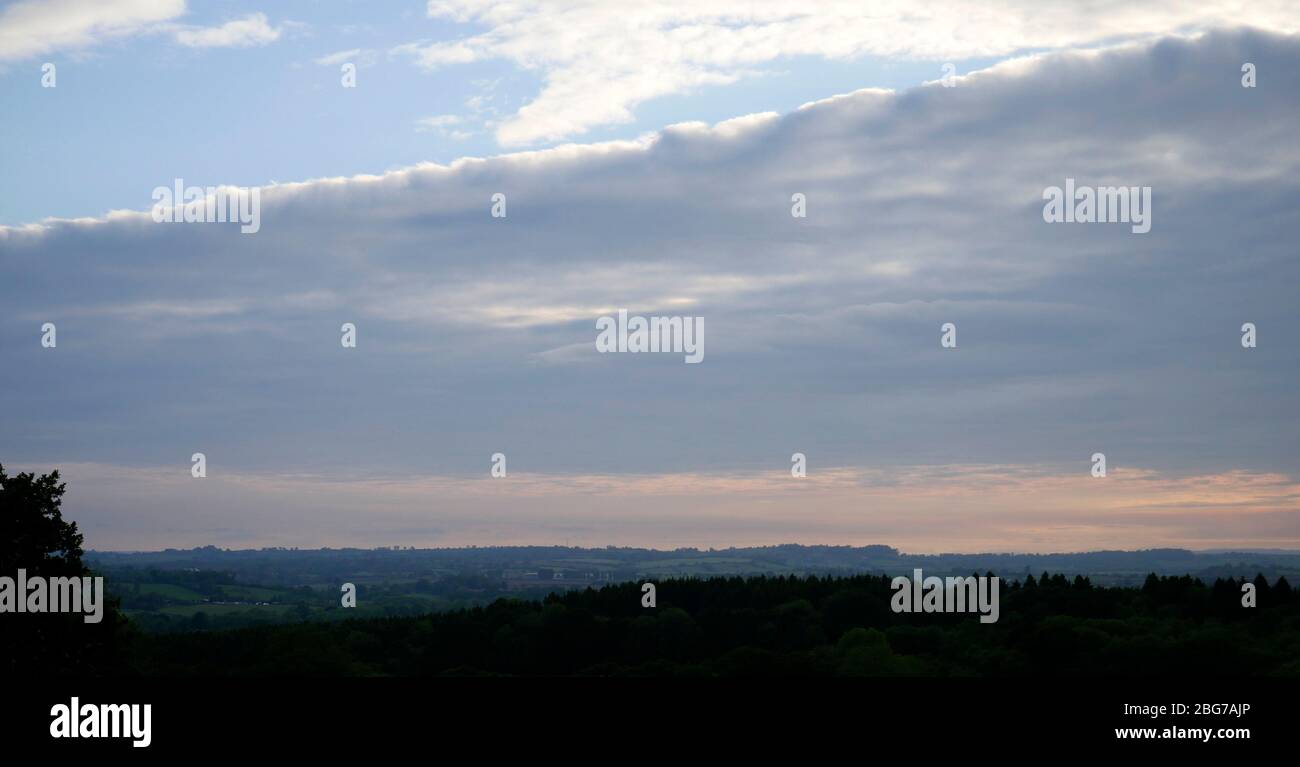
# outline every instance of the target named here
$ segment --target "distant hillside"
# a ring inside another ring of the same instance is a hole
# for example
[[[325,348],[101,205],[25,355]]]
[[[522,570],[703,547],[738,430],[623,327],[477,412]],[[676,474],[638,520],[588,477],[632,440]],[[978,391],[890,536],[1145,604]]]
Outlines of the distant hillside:
[[[939,575],[992,571],[1006,578],[1046,571],[1089,576],[1095,584],[1136,585],[1149,573],[1195,576],[1210,580],[1219,577],[1287,576],[1293,580],[1300,576],[1300,551],[1195,552],[1179,549],[1040,554],[905,554],[890,546],[808,546],[788,544],[768,547],[664,551],[638,548],[488,547],[433,549],[287,549],[229,550],[212,547],[132,553],[89,551],[85,558],[93,567],[217,571],[232,573],[242,582],[291,587],[349,582],[384,582],[455,576],[485,576],[518,586],[550,584],[560,589],[636,579],[642,577],[783,574],[907,574],[916,566]]]

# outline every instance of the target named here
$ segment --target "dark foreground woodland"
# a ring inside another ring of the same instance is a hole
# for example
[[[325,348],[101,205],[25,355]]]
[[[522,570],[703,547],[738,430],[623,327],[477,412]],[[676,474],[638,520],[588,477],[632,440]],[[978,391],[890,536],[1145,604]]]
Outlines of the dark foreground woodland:
[[[658,584],[658,607],[642,608],[640,584],[628,583],[552,596],[542,601],[499,600],[488,606],[427,616],[281,625],[228,631],[134,636],[128,660],[131,672],[152,675],[836,675],[931,676],[1122,675],[1235,676],[1300,674],[1300,602],[1284,579],[1272,584],[1256,579],[1259,607],[1241,606],[1241,583],[1225,579],[1208,586],[1193,578],[1152,576],[1142,588],[1101,588],[1057,575],[1011,584],[1002,589],[1000,621],[982,625],[975,614],[897,615],[890,610],[889,577],[768,577],[668,580]]]

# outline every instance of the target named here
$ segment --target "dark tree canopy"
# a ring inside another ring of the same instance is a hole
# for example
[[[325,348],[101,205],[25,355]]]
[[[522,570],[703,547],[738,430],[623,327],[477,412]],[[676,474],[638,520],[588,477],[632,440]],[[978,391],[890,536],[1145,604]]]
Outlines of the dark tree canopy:
[[[0,575],[12,575],[20,568],[26,569],[29,574],[49,577],[82,575],[86,571],[81,559],[83,538],[75,522],[67,522],[62,518],[61,503],[67,485],[60,483],[58,470],[42,476],[24,472],[10,477],[0,464]]]
[[[104,595],[103,617],[99,623],[86,623],[80,613],[0,612],[0,675],[34,677],[85,674],[113,674],[125,671],[123,645],[130,632],[116,605]],[[75,522],[64,521],[60,507],[66,486],[60,482],[57,470],[42,476],[24,472],[10,477],[0,464],[0,576],[17,580],[18,570],[24,570],[27,578],[83,577],[91,575],[81,559],[83,538]]]

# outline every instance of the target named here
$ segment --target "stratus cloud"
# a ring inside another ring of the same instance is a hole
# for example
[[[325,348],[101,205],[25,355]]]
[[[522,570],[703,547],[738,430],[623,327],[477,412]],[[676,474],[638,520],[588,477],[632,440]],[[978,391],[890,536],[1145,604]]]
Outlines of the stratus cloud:
[[[434,132],[454,139],[461,140],[470,137],[473,133],[457,128],[466,122],[465,118],[457,115],[440,115],[421,118],[416,121],[416,130],[422,132]]]
[[[47,53],[87,48],[105,40],[140,33],[159,23],[175,19],[186,12],[185,0],[22,0],[0,10],[0,62],[20,60]]]
[[[1129,4],[1090,0],[1051,7],[1029,0],[986,2],[939,0],[919,5],[911,0],[820,2],[795,5],[779,0],[659,0],[638,3],[635,11],[606,0],[535,0],[496,2],[489,0],[429,0],[428,15],[488,27],[487,31],[464,39],[404,45],[394,49],[429,69],[498,57],[541,72],[546,82],[538,97],[500,124],[496,136],[505,147],[579,136],[595,126],[631,122],[633,107],[650,99],[703,86],[730,83],[762,65],[798,55],[844,60],[867,55],[947,60],[1005,55],[1026,50],[1067,48],[1217,25],[1255,25],[1275,31],[1295,31],[1300,23],[1293,1],[1265,0],[1245,4],[1223,0],[1193,3],[1169,0]]]
[[[353,48],[319,57],[313,60],[317,65],[335,67],[345,63],[354,63],[360,66],[370,66],[374,64],[376,59],[376,51],[371,49]]]
[[[1192,516],[1214,483],[1189,484],[1151,504],[1127,503],[1111,517],[1100,496],[1062,512],[1056,500],[1140,470],[1155,478],[1281,475],[1294,482],[1300,344],[1293,343],[1300,183],[1300,39],[1253,32],[1219,33],[1010,62],[960,80],[899,93],[867,91],[814,103],[791,114],[674,126],[640,140],[576,146],[264,188],[259,234],[220,225],[153,225],[147,212],[0,230],[0,342],[10,359],[0,370],[0,455],[16,464],[79,462],[173,467],[188,483],[189,455],[206,452],[210,474],[485,475],[493,452],[507,453],[511,473],[634,477],[786,472],[793,451],[808,455],[810,478],[831,467],[879,471],[878,484],[919,465],[1052,466],[1086,484],[1040,497],[1039,516],[995,528],[1001,548],[1062,548],[1067,540],[1116,542],[1118,520],[1131,521],[1135,541],[1266,538],[1296,522],[1284,490],[1234,533],[1228,510],[1203,525]],[[916,540],[985,509],[969,493],[929,499],[937,511],[909,528],[905,494],[855,498],[852,489],[801,517],[787,504],[779,519],[753,520],[759,496],[719,506],[681,502],[698,516],[695,539],[732,543],[738,530],[788,540],[799,527],[893,517]],[[665,355],[596,354],[595,318],[614,310],[705,317],[708,360],[690,367]],[[1045,224],[1041,192],[1070,176],[1088,184],[1151,185],[1155,208],[1152,232],[1137,237],[1125,226]],[[475,529],[474,514],[493,515],[507,535],[513,509],[505,481],[501,498],[444,499],[433,491],[404,521],[447,520],[448,536]],[[633,521],[619,499],[591,505],[585,528],[602,543],[646,530],[674,499],[654,498]],[[228,523],[243,534],[298,529],[272,502],[249,502]],[[107,486],[85,502],[114,515],[131,506]],[[173,503],[174,530],[222,525]],[[564,498],[527,511],[536,530],[563,516]],[[411,508],[413,499],[377,487],[373,508]],[[1260,326],[1260,348],[1242,350],[1238,328],[1247,320]],[[1089,478],[1089,455],[1105,452],[1112,477]],[[958,324],[959,349],[939,348],[941,323]],[[58,349],[39,346],[41,323],[58,323]],[[358,348],[340,348],[341,323],[357,323]],[[1260,87],[1241,88],[1240,65],[1257,65]],[[495,192],[509,196],[508,217],[489,216]],[[808,218],[789,216],[793,193],[806,194]],[[331,520],[366,530],[367,520]],[[1232,493],[1212,498],[1229,510]]]
[[[202,28],[188,28],[177,30],[175,34],[177,42],[185,46],[199,48],[232,47],[248,47],[265,45],[280,39],[282,28],[271,26],[265,14],[261,12],[217,26]]]
[[[354,60],[362,54],[362,49],[357,48],[337,52],[314,59],[314,63],[324,66],[337,66],[347,61]]]

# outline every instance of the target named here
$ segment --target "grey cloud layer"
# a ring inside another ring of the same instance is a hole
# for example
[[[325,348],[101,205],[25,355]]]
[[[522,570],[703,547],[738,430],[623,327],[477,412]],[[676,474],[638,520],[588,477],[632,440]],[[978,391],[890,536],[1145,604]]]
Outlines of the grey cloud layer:
[[[8,363],[1,368],[0,455],[7,460],[186,465],[192,451],[207,452],[211,470],[389,470],[431,473],[486,472],[491,452],[507,452],[512,470],[567,472],[719,471],[779,467],[798,449],[816,466],[970,463],[1078,465],[1099,449],[1115,464],[1182,471],[1297,470],[1296,304],[1300,142],[1300,40],[1234,30],[1094,53],[1070,53],[1010,62],[958,82],[897,93],[866,91],[813,104],[787,116],[755,115],[715,126],[679,125],[643,141],[572,147],[347,179],[264,188],[261,233],[241,236],[234,225],[157,225],[141,213],[0,232],[0,341]],[[640,313],[705,316],[706,360],[686,366],[679,355],[598,355],[595,317],[622,307]],[[1041,192],[1069,176],[1083,184],[1152,186],[1153,231],[1139,237],[1121,225],[1044,224]],[[1238,327],[1246,320],[1259,324],[1260,348],[1241,350]],[[939,349],[939,324],[958,324],[959,350]],[[508,219],[493,220],[488,213],[493,192],[508,194]],[[359,349],[340,348],[339,325],[358,323]],[[59,348],[40,349],[39,327],[58,323]],[[790,218],[790,195],[807,194],[808,219]],[[1244,61],[1258,65],[1259,88],[1239,86]]]

